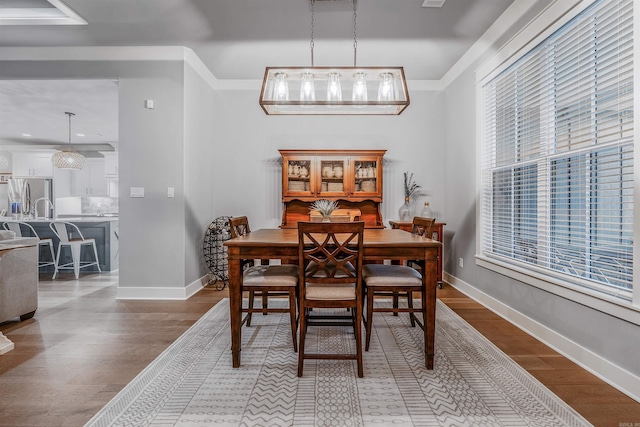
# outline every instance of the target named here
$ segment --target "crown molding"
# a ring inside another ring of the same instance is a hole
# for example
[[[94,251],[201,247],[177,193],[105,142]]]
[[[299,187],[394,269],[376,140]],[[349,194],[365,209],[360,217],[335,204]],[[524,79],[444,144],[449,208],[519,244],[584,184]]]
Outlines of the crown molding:
[[[261,80],[230,80],[218,79],[196,54],[191,48],[176,46],[81,46],[77,47],[0,47],[0,56],[3,61],[183,61],[187,63],[213,88],[219,90],[253,90],[260,88]],[[407,80],[409,90],[416,91],[443,91],[458,77],[478,60],[499,38],[506,31],[510,28],[530,10],[540,0],[516,0],[447,72],[440,80]]]
[[[0,8],[0,25],[87,25],[87,21],[84,19],[60,0],[46,0],[54,7],[48,8],[22,8],[18,7]]]
[[[484,55],[486,51],[492,47],[504,33],[526,14],[531,10],[539,0],[515,0],[498,18],[458,61],[450,68],[440,81],[445,89],[458,77]]]

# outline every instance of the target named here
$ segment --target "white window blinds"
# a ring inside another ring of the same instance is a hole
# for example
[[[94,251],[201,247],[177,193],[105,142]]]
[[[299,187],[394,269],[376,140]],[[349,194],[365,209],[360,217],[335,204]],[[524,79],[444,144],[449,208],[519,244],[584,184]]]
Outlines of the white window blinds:
[[[599,0],[593,4],[481,88],[483,97],[481,165],[482,171],[481,214],[481,254],[631,300],[633,256],[633,0]]]

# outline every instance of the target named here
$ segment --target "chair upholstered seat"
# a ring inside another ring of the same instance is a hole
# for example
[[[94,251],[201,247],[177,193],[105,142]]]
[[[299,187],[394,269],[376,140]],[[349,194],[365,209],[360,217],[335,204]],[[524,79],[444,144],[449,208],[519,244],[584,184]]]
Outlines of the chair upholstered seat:
[[[293,287],[297,286],[298,265],[258,265],[247,268],[243,274],[243,286],[293,286]]]
[[[391,265],[372,264],[363,266],[363,277],[368,287],[385,286],[393,285],[398,286],[421,286],[422,278],[421,274],[413,268],[399,265]]]
[[[308,284],[306,288],[306,298],[309,300],[324,300],[328,301],[339,300],[352,300],[356,299],[355,290],[355,284],[334,284],[330,285],[316,284]]]

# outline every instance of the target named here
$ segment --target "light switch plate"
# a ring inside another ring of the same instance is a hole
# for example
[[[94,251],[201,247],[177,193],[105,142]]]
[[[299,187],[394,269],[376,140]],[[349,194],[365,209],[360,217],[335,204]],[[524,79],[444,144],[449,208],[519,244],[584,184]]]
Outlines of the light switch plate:
[[[143,198],[144,196],[144,187],[131,187],[130,190],[130,197],[133,198]]]
[[[174,187],[167,187],[167,197],[169,198],[173,198],[175,195]]]

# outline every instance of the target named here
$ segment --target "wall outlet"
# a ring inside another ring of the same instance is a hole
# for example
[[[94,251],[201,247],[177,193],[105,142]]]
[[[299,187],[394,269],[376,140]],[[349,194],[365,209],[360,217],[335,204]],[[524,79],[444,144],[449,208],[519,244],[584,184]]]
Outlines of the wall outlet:
[[[462,256],[461,258],[460,256],[459,261],[458,263],[460,268],[463,268],[463,264],[464,264]]]

